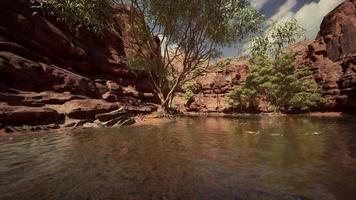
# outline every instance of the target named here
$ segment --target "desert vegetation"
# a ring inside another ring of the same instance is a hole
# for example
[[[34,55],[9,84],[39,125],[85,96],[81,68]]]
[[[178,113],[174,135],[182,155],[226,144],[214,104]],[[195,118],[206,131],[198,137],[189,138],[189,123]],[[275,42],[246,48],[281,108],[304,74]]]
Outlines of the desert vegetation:
[[[308,70],[297,66],[297,55],[292,52],[287,52],[283,49],[303,38],[303,28],[298,25],[297,21],[291,20],[274,24],[269,27],[264,35],[253,38],[249,43],[249,47],[251,58],[251,71],[248,75],[244,85],[235,86],[228,95],[228,100],[230,104],[236,108],[243,109],[256,109],[260,101],[266,101],[270,106],[270,110],[277,112],[304,112],[326,103],[326,101],[320,93],[317,83],[313,80],[305,78],[311,73]]]

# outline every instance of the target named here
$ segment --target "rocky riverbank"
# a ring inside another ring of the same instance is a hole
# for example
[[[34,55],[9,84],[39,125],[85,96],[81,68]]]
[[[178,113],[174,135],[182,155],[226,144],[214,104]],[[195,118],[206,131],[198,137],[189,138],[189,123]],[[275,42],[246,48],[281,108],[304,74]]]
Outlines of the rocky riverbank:
[[[40,13],[34,14],[32,7],[37,1],[29,0],[1,0],[0,5],[0,126],[1,132],[29,132],[43,130],[54,130],[78,127],[98,127],[131,124],[136,117],[157,111],[157,101],[150,88],[149,80],[143,72],[130,70],[125,66],[123,59],[128,56],[133,56],[136,48],[145,51],[138,46],[133,44],[130,31],[129,17],[130,7],[121,5],[114,5],[112,17],[119,29],[120,37],[110,32],[97,35],[84,30],[70,31],[66,25]],[[308,69],[312,72],[311,78],[316,80],[322,90],[322,94],[328,99],[328,104],[323,108],[315,111],[354,111],[356,107],[356,0],[347,0],[326,16],[321,25],[321,29],[315,41],[303,41],[288,48],[299,54],[299,66]],[[193,100],[186,101],[181,92],[176,99],[175,104],[179,110],[184,112],[205,113],[226,113],[230,114],[236,112],[224,99],[234,85],[243,84],[251,66],[247,60],[236,60],[224,69],[214,69],[197,78],[198,89]],[[250,111],[246,110],[237,112],[269,112],[262,102],[258,111]],[[110,117],[102,121],[101,115]]]

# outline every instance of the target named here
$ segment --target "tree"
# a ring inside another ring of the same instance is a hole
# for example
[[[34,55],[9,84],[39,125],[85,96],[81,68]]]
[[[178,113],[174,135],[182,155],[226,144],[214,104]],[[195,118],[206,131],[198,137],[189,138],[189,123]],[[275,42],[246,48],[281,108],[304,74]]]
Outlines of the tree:
[[[248,48],[252,57],[252,59],[260,57],[274,59],[280,54],[285,47],[298,41],[304,37],[304,29],[299,25],[295,19],[290,20],[286,20],[277,22],[272,22],[264,35],[254,37],[250,40]]]
[[[132,36],[136,41],[134,45],[141,48],[132,48],[137,50],[137,56],[132,57],[127,59],[128,66],[137,69],[145,70],[150,77],[152,89],[160,100],[163,110],[169,110],[173,99],[178,88],[200,75],[209,65],[213,59],[219,56],[219,48],[226,45],[230,45],[246,38],[247,36],[260,30],[264,18],[260,13],[251,6],[248,0],[136,0],[130,0],[132,9],[131,14],[131,30]],[[156,40],[152,39],[153,36]]]
[[[296,54],[282,52],[283,48],[296,41],[303,36],[302,31],[295,20],[275,24],[267,30],[266,35],[254,38],[250,44],[250,48],[252,57],[251,61],[252,65],[250,74],[246,77],[246,83],[242,86],[237,86],[228,94],[228,100],[232,106],[242,109],[247,108],[256,107],[258,102],[262,100],[269,102],[275,112],[295,112],[306,111],[313,107],[325,103],[325,99],[320,95],[318,86],[314,80],[303,80],[310,72],[296,66]]]

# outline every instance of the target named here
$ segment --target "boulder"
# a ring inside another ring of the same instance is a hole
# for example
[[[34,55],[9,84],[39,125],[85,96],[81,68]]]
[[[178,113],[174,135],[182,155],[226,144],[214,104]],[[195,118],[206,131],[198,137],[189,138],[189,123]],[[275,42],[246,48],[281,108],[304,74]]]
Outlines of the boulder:
[[[119,104],[110,103],[103,100],[91,99],[84,99],[80,100],[74,100],[67,102],[58,108],[59,112],[62,113],[71,118],[78,119],[94,119],[97,114],[110,112],[119,108]]]
[[[102,99],[106,100],[104,101],[113,102],[118,102],[118,98],[116,94],[112,92],[108,92],[102,95]]]
[[[55,110],[49,108],[41,107],[35,107],[13,106],[8,106],[10,105],[4,103],[0,103],[0,122],[1,124],[10,125],[43,125],[48,124],[57,123],[61,122],[64,118],[64,116],[60,114]]]

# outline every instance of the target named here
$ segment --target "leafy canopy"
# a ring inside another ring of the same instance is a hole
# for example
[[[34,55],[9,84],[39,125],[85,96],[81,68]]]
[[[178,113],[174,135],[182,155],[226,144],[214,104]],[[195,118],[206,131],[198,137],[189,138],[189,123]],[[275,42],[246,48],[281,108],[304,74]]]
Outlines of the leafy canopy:
[[[48,15],[56,16],[59,20],[64,22],[69,25],[72,30],[77,30],[83,27],[95,33],[101,33],[109,27],[112,26],[110,20],[112,8],[111,6],[113,2],[112,0],[40,0],[38,5],[34,6],[36,12],[42,12]]]
[[[294,43],[298,41],[304,37],[304,29],[299,25],[295,19],[290,20],[277,22],[272,23],[269,27],[264,35],[255,37],[249,42],[249,46],[248,48],[253,58],[260,57],[265,57],[274,58],[280,54],[283,49],[289,45]]]

